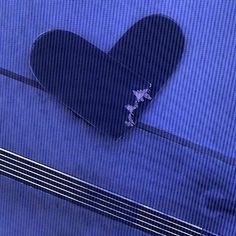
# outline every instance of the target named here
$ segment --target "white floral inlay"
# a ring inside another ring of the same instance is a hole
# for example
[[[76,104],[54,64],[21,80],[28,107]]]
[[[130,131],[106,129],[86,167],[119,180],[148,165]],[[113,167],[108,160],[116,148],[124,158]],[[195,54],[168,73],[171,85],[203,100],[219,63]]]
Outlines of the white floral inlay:
[[[150,100],[152,99],[149,93],[150,93],[151,83],[149,87],[149,88],[141,90],[133,90],[133,93],[135,97],[135,101],[134,105],[129,105],[131,104],[125,105],[125,108],[129,111],[128,118],[125,122],[126,126],[131,127],[135,125],[134,118],[134,112],[137,108],[138,110],[139,104],[140,102],[144,102],[146,100],[144,99]]]

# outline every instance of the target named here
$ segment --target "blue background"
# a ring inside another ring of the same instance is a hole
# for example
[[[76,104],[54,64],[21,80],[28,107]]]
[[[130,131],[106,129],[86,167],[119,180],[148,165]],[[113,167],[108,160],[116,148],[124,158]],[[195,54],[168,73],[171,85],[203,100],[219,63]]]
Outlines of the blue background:
[[[236,22],[236,2],[232,0],[195,1],[191,0],[136,1],[106,0],[86,1],[6,0],[0,0],[0,66],[20,74],[33,78],[29,68],[29,57],[32,44],[39,34],[54,28],[66,29],[81,35],[104,51],[108,51],[131,25],[141,18],[151,14],[164,14],[175,20],[182,28],[186,37],[186,47],[184,55],[175,73],[152,103],[141,119],[145,123],[165,130],[230,156],[236,159],[236,64],[235,60],[236,44],[235,26]],[[224,235],[236,235],[236,179],[235,166],[231,167],[209,156],[200,154],[154,135],[140,130],[136,130],[120,141],[115,142],[100,136],[47,94],[4,77],[0,75],[0,146],[72,174],[85,180],[153,207],[164,212]],[[70,204],[0,176],[0,235],[144,235],[144,234],[114,221]],[[206,202],[215,200],[218,204],[212,211],[206,207]]]

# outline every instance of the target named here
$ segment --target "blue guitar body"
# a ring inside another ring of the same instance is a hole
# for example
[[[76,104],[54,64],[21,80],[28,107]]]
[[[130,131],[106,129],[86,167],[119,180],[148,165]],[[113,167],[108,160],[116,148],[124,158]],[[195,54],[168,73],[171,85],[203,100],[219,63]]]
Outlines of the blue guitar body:
[[[214,1],[207,4],[193,1],[168,1],[158,4],[141,1],[135,3],[118,1],[111,2],[105,1],[86,2],[80,1],[61,1],[50,3],[46,1],[11,1],[3,0],[0,30],[0,211],[0,236],[55,236],[149,236],[150,232],[139,227],[134,227],[135,219],[129,224],[70,201],[65,198],[60,198],[31,184],[27,185],[25,180],[10,176],[5,165],[8,157],[3,149],[27,158],[27,163],[36,162],[50,167],[79,180],[90,184],[127,200],[139,213],[143,206],[150,208],[176,220],[175,236],[193,236],[177,230],[183,226],[197,228],[194,235],[205,236],[209,235],[236,236],[236,230],[235,111],[235,80],[233,76],[235,61],[233,50],[236,42],[236,36],[233,32],[236,4],[227,2],[222,9],[218,9]],[[15,166],[14,154],[9,154],[12,162]],[[174,236],[171,232],[166,232],[163,236]],[[31,178],[37,176],[28,165],[27,167],[33,172]],[[22,167],[16,166],[17,171]]]

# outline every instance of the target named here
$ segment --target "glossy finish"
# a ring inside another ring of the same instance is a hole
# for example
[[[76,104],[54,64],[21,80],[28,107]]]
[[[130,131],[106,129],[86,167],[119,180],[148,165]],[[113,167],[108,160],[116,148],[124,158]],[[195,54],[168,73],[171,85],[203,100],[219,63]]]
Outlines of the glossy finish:
[[[234,32],[236,1],[159,0],[120,1],[100,0],[93,1],[1,0],[0,53],[0,66],[33,79],[29,66],[29,59],[31,47],[38,35],[56,28],[73,32],[83,37],[103,51],[109,51],[129,28],[145,16],[156,14],[162,14],[174,19],[184,32],[186,40],[186,49],[180,63],[175,72],[141,117],[141,121],[222,153],[236,159],[235,142],[236,138],[235,121],[235,50],[236,36]],[[167,140],[154,134],[135,129],[119,142],[110,141],[100,135],[48,94],[12,80],[4,76],[0,76],[0,146],[104,188],[216,233],[226,236],[236,235],[235,192],[235,165],[230,166],[208,155]],[[103,236],[144,236],[148,235],[125,225],[89,211],[14,181],[1,175],[0,180],[0,235],[49,236],[55,235],[86,236],[96,235]]]
[[[134,126],[143,110],[170,76],[180,61],[184,47],[184,36],[179,26],[170,19],[164,16],[152,15],[141,20],[129,29],[109,53],[105,53],[91,44],[81,37],[70,32],[60,30],[56,30],[43,34],[35,41],[31,52],[30,65],[35,76],[40,82],[45,89],[81,117],[82,117],[94,126],[107,133],[114,138],[119,138],[129,127]],[[150,90],[150,95],[139,102],[138,93],[142,93],[147,90]],[[126,110],[129,105],[130,113]]]

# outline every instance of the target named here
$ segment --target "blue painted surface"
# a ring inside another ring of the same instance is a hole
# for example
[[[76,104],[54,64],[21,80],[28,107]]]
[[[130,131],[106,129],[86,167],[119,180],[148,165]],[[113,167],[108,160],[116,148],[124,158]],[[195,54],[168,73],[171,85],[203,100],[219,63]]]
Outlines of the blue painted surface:
[[[231,167],[210,157],[198,154],[189,149],[167,141],[138,129],[117,143],[97,134],[83,122],[77,119],[71,112],[67,111],[48,95],[19,83],[10,81],[6,78],[1,77],[1,83],[5,83],[5,90],[1,89],[2,96],[1,101],[1,146],[76,176],[82,179],[153,207],[167,213],[213,231],[228,235],[235,233],[235,167]],[[6,219],[1,221],[1,230],[9,235],[14,235],[14,230],[24,233],[28,227],[31,232],[37,229],[37,224],[44,229],[44,235],[52,235],[51,231],[58,232],[62,235],[92,235],[91,231],[95,231],[97,235],[111,235],[110,230],[114,230],[114,235],[118,234],[121,229],[123,235],[132,235],[133,230],[110,220],[95,216],[91,213],[83,210],[81,212],[75,207],[62,201],[8,180],[1,176],[1,216]],[[218,203],[211,209],[206,207],[209,200]],[[85,214],[87,216],[86,221],[91,223],[86,227],[81,224]],[[221,198],[225,199],[226,205],[222,204]],[[113,229],[108,229],[113,224],[117,226]],[[32,210],[34,214],[33,223],[31,219]],[[47,209],[43,208],[44,204],[51,207]],[[42,235],[38,231],[34,235]],[[13,224],[14,228],[7,226]],[[133,233],[138,236],[138,231]],[[99,223],[99,229],[95,229]],[[98,220],[95,223],[94,217]],[[5,223],[7,218],[9,223]]]
[[[236,36],[234,32],[236,5],[235,1],[151,1],[147,2],[141,1],[94,1],[93,3],[85,1],[55,1],[1,0],[0,29],[0,66],[24,75],[31,76],[28,66],[28,59],[32,43],[39,34],[53,28],[67,29],[79,34],[103,50],[109,50],[129,26],[144,16],[155,13],[167,14],[181,25],[187,37],[187,48],[182,62],[175,74],[152,104],[142,119],[143,122],[162,128],[201,144],[235,157],[236,129],[236,101],[235,56]],[[204,156],[153,135],[137,130],[118,142],[113,142],[99,135],[48,95],[2,76],[0,76],[0,146],[42,162],[110,190],[141,202],[167,213],[226,236],[236,235],[235,167],[231,167],[208,156]],[[144,234],[116,222],[32,189],[0,176],[0,235],[144,235]],[[208,202],[217,202],[215,207]]]
[[[70,30],[82,36],[103,50],[108,51],[129,27],[142,17],[155,13],[167,15],[180,24],[187,37],[187,48],[182,62],[172,79],[163,90],[150,108],[142,118],[144,122],[169,131],[196,142],[235,157],[236,130],[235,126],[236,120],[236,84],[235,73],[236,67],[235,59],[236,43],[234,30],[236,9],[236,4],[234,0],[224,1],[219,0],[203,1],[186,0],[182,1],[139,1],[130,0],[125,2],[121,1],[95,1],[91,2],[83,1],[55,1],[1,0],[1,11],[0,20],[1,24],[0,35],[0,66],[7,68],[24,75],[32,76],[28,66],[31,45],[38,35],[51,29],[58,28]]]

